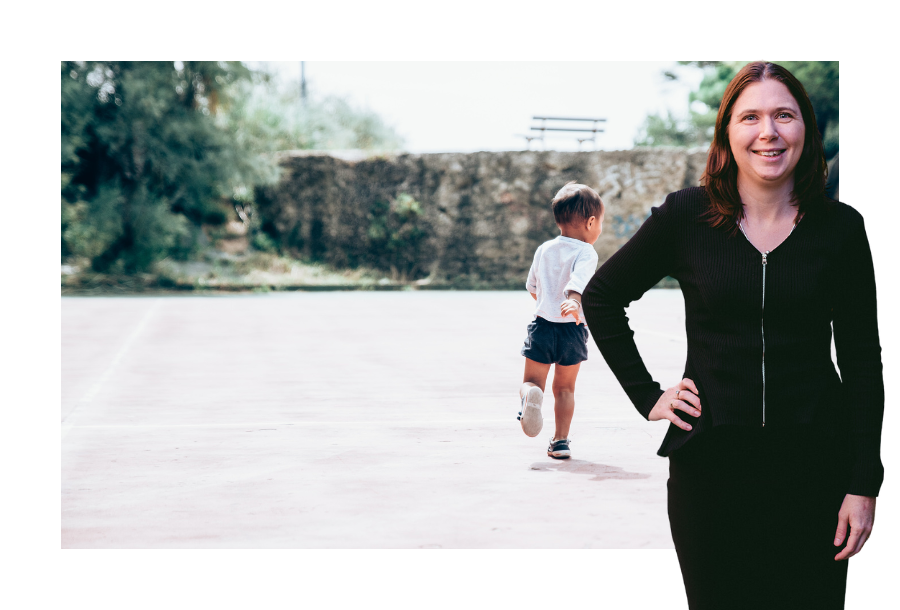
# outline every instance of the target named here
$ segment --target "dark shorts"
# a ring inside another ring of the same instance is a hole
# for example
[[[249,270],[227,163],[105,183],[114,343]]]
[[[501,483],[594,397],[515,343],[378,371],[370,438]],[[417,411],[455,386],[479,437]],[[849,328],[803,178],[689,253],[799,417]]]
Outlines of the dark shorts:
[[[578,364],[588,359],[587,344],[589,333],[586,325],[582,324],[551,322],[537,316],[527,327],[527,335],[521,353],[525,357],[540,363],[567,366]]]

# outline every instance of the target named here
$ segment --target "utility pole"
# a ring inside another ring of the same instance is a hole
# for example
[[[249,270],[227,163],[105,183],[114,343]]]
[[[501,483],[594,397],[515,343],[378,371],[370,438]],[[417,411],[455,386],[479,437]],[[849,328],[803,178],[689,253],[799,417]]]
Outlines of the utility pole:
[[[307,100],[307,88],[305,74],[305,62],[301,60],[300,64],[301,70],[301,83],[300,94],[302,103],[306,106]]]

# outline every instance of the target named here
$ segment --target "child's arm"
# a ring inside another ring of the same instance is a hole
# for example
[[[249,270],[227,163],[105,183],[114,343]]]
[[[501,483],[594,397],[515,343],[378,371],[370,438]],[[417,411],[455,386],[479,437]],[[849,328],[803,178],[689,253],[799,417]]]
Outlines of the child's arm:
[[[569,290],[567,296],[568,298],[561,305],[561,316],[571,315],[575,318],[576,324],[584,324],[583,314],[581,308],[581,293]]]
[[[535,301],[537,297],[536,293],[538,288],[537,283],[537,277],[536,268],[539,260],[539,256],[542,248],[539,246],[536,252],[526,280],[526,288]]]
[[[566,299],[561,305],[561,316],[571,315],[575,318],[576,324],[586,324],[584,317],[581,300],[582,292],[597,268],[598,257],[594,248],[590,247],[579,255],[573,267],[571,275],[564,289],[564,295]]]

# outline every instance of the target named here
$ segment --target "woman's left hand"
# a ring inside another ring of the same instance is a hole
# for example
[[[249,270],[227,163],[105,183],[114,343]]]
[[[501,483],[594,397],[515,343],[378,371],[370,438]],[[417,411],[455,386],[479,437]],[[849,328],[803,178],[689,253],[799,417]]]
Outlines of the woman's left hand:
[[[862,496],[846,494],[839,512],[839,520],[834,542],[834,546],[840,546],[846,536],[848,523],[850,528],[850,535],[846,546],[839,554],[835,556],[835,560],[845,560],[859,552],[869,537],[873,526],[876,501],[875,497]]]

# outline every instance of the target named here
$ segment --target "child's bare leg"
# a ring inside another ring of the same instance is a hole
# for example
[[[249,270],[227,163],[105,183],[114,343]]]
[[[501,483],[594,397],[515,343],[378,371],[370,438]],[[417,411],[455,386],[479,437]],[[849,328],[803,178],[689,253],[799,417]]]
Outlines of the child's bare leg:
[[[521,405],[518,418],[522,428],[527,436],[533,437],[540,433],[543,427],[543,418],[541,412],[543,397],[543,391],[550,366],[526,358],[524,381],[519,390]]]
[[[526,357],[523,385],[520,389],[520,397],[523,396],[528,386],[537,386],[543,392],[545,387],[546,381],[551,365],[538,362],[530,359]]]
[[[555,416],[555,430],[554,439],[567,439],[574,413],[575,402],[574,395],[576,379],[581,363],[569,366],[556,365],[552,385],[555,402],[554,408]]]

